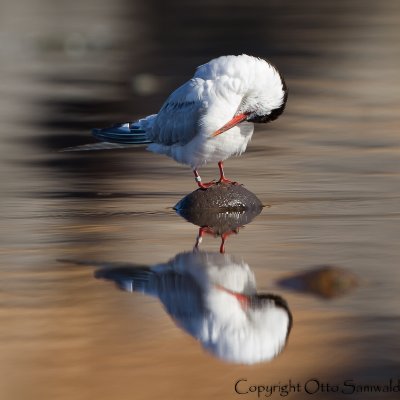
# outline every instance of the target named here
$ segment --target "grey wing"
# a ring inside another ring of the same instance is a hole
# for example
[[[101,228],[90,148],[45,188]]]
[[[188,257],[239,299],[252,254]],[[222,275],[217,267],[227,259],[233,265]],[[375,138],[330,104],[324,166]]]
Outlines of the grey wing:
[[[114,281],[121,290],[132,292],[136,291],[158,297],[164,306],[166,310],[178,325],[194,336],[197,336],[198,328],[207,311],[204,305],[204,298],[201,288],[193,277],[188,274],[177,272],[162,265],[166,271],[162,272],[155,271],[150,267],[128,267],[106,268],[98,270],[95,274],[96,278],[104,279]]]
[[[170,146],[174,144],[184,145],[191,141],[196,135],[199,129],[199,121],[206,111],[208,104],[203,97],[203,85],[204,81],[200,79],[191,79],[172,93],[166,101],[157,115],[150,132],[148,132],[148,138],[156,143]]]

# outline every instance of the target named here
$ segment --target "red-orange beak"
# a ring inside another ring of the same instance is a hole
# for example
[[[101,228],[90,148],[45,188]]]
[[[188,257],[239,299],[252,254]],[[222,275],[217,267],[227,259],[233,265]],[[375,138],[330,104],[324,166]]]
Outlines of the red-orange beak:
[[[235,116],[229,121],[219,129],[212,134],[211,137],[213,137],[217,136],[226,131],[230,129],[246,119],[248,115],[248,114],[243,113]]]
[[[250,300],[249,296],[244,294],[232,291],[218,284],[214,286],[216,287],[216,288],[225,292],[229,294],[234,296],[239,302],[241,306],[244,310],[248,309],[248,308],[250,304]]]

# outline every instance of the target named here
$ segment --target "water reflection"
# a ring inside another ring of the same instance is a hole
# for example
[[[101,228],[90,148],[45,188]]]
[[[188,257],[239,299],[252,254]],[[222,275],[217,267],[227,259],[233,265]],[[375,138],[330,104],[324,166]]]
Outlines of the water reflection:
[[[195,247],[198,248],[204,235],[208,234],[221,237],[220,253],[225,253],[225,243],[227,238],[232,234],[237,234],[241,228],[248,224],[257,216],[261,213],[262,207],[256,207],[240,211],[232,212],[214,212],[208,209],[196,209],[192,208],[176,209],[177,214],[193,224],[199,226],[199,231]]]
[[[180,253],[167,262],[148,267],[130,267],[104,268],[96,271],[95,277],[114,281],[120,289],[131,292],[137,291],[158,298],[178,326],[198,340],[206,350],[219,358],[229,362],[247,364],[268,361],[276,357],[285,347],[292,324],[292,315],[285,300],[281,297],[273,294],[258,294],[254,275],[249,266],[244,261],[225,254],[192,250],[194,251]]]
[[[285,299],[275,294],[257,294],[255,277],[248,264],[243,261],[225,253],[225,240],[231,233],[237,233],[242,226],[249,223],[261,212],[261,208],[234,212],[214,212],[207,210],[184,209],[176,212],[190,222],[199,226],[199,232],[194,248],[191,252],[180,253],[166,263],[142,267],[128,266],[97,269],[95,277],[114,281],[120,289],[130,292],[140,292],[158,298],[178,326],[198,340],[207,351],[228,362],[248,364],[271,360],[279,354],[285,346],[292,326],[292,316]],[[200,251],[199,246],[205,233],[222,237],[220,253]]]
[[[278,281],[279,285],[285,288],[305,293],[309,293],[325,299],[333,299],[348,294],[359,285],[358,278],[354,273],[338,266],[326,265],[292,275]]]

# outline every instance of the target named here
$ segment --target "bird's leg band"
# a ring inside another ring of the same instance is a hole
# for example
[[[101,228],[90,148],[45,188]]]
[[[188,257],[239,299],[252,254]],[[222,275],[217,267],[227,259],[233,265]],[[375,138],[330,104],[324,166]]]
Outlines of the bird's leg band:
[[[199,183],[202,181],[200,176],[197,171],[198,170],[193,170],[195,177],[195,181]]]
[[[213,182],[205,183],[203,184],[200,176],[197,171],[198,170],[193,170],[193,172],[195,176],[195,180],[200,188],[202,189],[206,189],[215,184],[214,180]]]

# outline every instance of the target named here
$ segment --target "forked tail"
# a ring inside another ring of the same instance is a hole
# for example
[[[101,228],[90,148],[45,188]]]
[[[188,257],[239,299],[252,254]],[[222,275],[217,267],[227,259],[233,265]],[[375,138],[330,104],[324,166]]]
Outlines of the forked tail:
[[[115,268],[105,268],[95,271],[95,278],[114,281],[118,287],[122,290],[130,292],[138,291],[143,293],[152,294],[155,278],[155,274],[149,267],[119,267]]]
[[[133,123],[118,124],[113,126],[109,128],[101,129],[93,129],[92,132],[93,136],[99,140],[104,142],[124,144],[130,145],[135,144],[147,144],[152,142],[149,140],[144,129],[142,129],[138,121]]]
[[[148,138],[147,131],[151,125],[153,119],[156,115],[152,115],[134,122],[119,124],[114,125],[110,127],[102,129],[92,129],[92,135],[102,143],[87,144],[85,145],[71,147],[63,149],[62,151],[88,151],[93,150],[116,149],[123,148],[152,143],[152,141]]]

